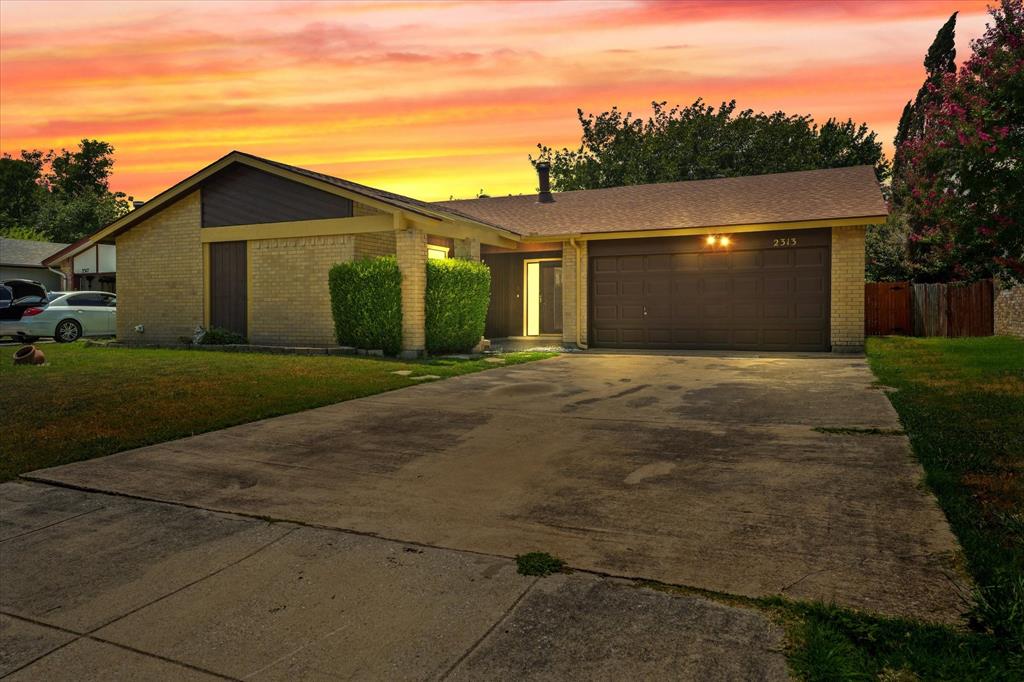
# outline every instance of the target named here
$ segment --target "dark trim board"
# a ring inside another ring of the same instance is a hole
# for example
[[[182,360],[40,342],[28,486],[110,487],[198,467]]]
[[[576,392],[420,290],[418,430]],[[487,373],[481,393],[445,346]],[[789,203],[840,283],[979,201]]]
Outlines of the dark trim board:
[[[707,245],[707,235],[700,236],[594,241],[589,246],[589,342],[592,347],[630,348],[827,351],[830,347],[831,232],[828,228],[731,234],[729,247]]]

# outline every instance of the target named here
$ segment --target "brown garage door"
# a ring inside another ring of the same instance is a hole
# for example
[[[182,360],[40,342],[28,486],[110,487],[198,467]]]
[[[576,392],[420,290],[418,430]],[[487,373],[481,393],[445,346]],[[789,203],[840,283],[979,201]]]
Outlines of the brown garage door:
[[[708,246],[705,236],[591,241],[589,245],[590,279],[590,344],[596,347],[780,350],[829,350],[830,233],[829,229],[729,234],[730,247]]]

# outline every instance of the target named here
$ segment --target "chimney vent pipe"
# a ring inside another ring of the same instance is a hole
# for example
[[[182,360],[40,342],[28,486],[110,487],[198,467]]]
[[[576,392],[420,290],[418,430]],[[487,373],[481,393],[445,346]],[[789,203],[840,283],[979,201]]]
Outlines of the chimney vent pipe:
[[[550,190],[550,163],[546,161],[539,161],[536,165],[536,169],[538,174],[539,184],[538,203],[550,203],[555,201]]]

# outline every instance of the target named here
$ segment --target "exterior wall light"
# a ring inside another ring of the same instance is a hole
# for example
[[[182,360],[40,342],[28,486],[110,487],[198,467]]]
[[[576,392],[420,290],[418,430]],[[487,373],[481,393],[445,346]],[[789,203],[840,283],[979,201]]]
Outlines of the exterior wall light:
[[[725,247],[729,246],[731,241],[729,237],[727,236],[724,236],[720,237],[719,242],[721,246]]]
[[[717,236],[713,235],[708,235],[706,239],[706,243],[711,246],[715,245],[718,239]]]

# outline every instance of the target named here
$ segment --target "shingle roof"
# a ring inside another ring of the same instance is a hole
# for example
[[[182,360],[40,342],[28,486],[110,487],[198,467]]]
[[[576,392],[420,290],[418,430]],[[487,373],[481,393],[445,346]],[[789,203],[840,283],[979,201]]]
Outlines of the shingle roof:
[[[480,221],[501,226],[525,236],[564,235],[624,231],[722,226],[884,216],[888,211],[871,165],[850,167],[706,180],[651,184],[555,193],[553,203],[538,203],[535,194],[516,196],[437,202],[436,206],[470,215]]]
[[[36,267],[43,267],[42,260],[68,246],[67,244],[18,239],[0,238],[0,264],[11,266]]]

